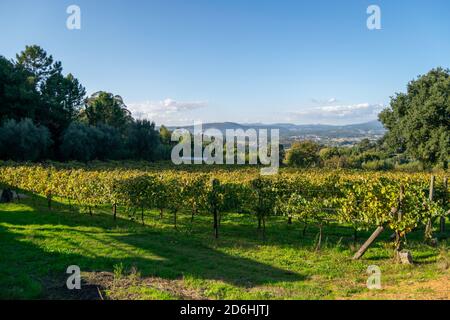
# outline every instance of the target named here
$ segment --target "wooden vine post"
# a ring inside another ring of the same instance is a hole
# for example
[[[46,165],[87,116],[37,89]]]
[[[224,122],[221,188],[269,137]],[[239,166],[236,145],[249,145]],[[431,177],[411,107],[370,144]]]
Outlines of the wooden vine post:
[[[426,225],[424,237],[425,237],[425,241],[428,242],[432,239],[432,235],[433,229],[432,231],[433,225],[432,219],[431,216],[428,220]],[[430,182],[429,195],[429,199],[430,203],[432,200],[433,202],[434,194],[435,176],[433,175],[432,174]]]
[[[445,177],[444,179],[443,186],[444,190],[443,197],[444,195],[443,202],[444,204],[447,203],[448,199],[448,177]],[[441,233],[445,233],[446,217],[447,216],[442,216],[440,219],[440,231]]]
[[[400,193],[399,195],[397,207],[394,214],[396,214],[397,222],[400,223],[402,219],[402,208],[401,208],[405,190],[403,183],[400,187]],[[402,248],[402,236],[398,230],[395,233],[395,243],[394,241],[395,247],[395,259],[400,262],[400,255]]]
[[[369,247],[375,240],[385,229],[385,227],[383,226],[379,226],[360,248],[355,254],[353,257],[353,260],[356,260],[362,257]]]

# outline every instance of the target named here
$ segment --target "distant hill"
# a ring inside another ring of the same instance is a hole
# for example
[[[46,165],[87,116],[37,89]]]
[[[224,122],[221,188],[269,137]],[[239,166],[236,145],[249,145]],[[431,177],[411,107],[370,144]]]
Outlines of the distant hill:
[[[382,124],[379,121],[375,120],[369,122],[357,124],[343,125],[324,125],[320,124],[300,125],[285,123],[266,124],[258,123],[249,123],[243,124],[231,122],[215,123],[207,123],[202,125],[203,130],[211,129],[212,128],[217,129],[225,133],[225,129],[241,129],[246,130],[250,128],[257,129],[279,129],[281,138],[285,138],[300,136],[315,136],[319,138],[354,138],[370,136],[379,136],[384,134],[385,130]],[[193,126],[184,126],[180,127],[170,127],[171,130],[182,128],[193,132]]]

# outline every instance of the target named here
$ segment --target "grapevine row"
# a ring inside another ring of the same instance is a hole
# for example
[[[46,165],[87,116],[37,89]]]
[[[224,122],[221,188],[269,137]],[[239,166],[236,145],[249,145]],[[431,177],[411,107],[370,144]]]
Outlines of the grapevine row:
[[[218,234],[218,221],[222,212],[248,213],[256,216],[259,228],[264,230],[267,217],[273,215],[286,216],[291,224],[293,220],[316,225],[322,233],[323,226],[331,222],[352,225],[356,231],[381,226],[385,226],[393,230],[397,236],[397,246],[407,233],[440,217],[445,218],[449,209],[448,186],[444,184],[445,173],[437,174],[433,200],[429,196],[430,179],[428,174],[420,173],[413,174],[389,172],[382,173],[341,171],[329,172],[312,171],[294,172],[284,172],[272,177],[261,177],[249,170],[213,170],[209,171],[183,170],[152,170],[100,168],[85,169],[57,168],[53,166],[31,165],[9,165],[0,167],[0,182],[3,186],[23,190],[46,197],[50,207],[52,197],[60,197],[87,208],[92,214],[92,208],[101,205],[111,205],[115,219],[118,206],[125,207],[133,218],[140,211],[143,219],[145,209],[156,209],[162,217],[166,211],[173,215],[175,227],[178,213],[190,213],[192,222],[197,214],[211,214],[214,218],[214,227],[216,238]]]

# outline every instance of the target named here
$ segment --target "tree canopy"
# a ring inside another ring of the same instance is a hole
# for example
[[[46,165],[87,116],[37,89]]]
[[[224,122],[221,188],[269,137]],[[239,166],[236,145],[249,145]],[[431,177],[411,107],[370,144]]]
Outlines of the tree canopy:
[[[35,89],[35,86],[30,74],[23,67],[16,65],[12,62],[1,56],[0,57],[0,121],[10,119],[19,120],[23,118],[35,119],[39,104],[39,96]]]
[[[391,100],[390,106],[379,114],[379,119],[388,130],[384,140],[385,146],[394,152],[399,153],[403,152],[427,165],[434,164],[438,162],[442,163],[444,167],[448,166],[450,147],[450,73],[449,69],[436,68],[408,84],[406,93],[397,93]]]
[[[86,93],[85,89],[72,74],[64,76],[61,62],[57,61],[43,49],[38,46],[34,45],[32,46],[26,46],[25,50],[17,55],[15,65],[16,72],[26,73],[27,80],[26,81],[30,86],[34,87],[32,107],[33,113],[29,117],[37,123],[45,126],[50,130],[53,139],[57,142],[59,137],[62,133],[76,117],[83,102]]]
[[[107,92],[102,91],[94,93],[90,98],[87,99],[84,107],[81,111],[80,118],[89,124],[94,126],[102,124],[111,126],[120,130],[125,130],[126,126],[131,123],[133,119],[130,112],[121,97]]]

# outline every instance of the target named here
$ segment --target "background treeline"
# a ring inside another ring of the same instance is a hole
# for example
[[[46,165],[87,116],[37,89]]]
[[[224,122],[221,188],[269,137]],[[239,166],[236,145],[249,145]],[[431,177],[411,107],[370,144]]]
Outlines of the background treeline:
[[[38,46],[27,46],[24,51],[16,55],[16,59],[10,61],[0,55],[0,159],[23,161],[40,161],[46,159],[61,160],[65,161],[72,160],[84,161],[130,159],[151,161],[170,158],[170,133],[164,126],[158,132],[154,123],[146,120],[134,120],[120,96],[101,91],[87,97],[85,89],[72,74],[63,74],[62,64]]]

